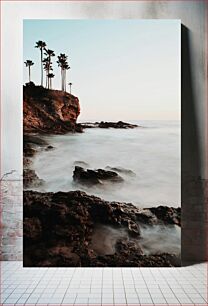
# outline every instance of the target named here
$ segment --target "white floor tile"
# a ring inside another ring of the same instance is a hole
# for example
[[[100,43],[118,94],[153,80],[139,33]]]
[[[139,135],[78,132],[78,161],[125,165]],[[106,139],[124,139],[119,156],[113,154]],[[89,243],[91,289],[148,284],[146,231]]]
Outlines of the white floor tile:
[[[36,298],[30,298],[25,302],[28,304],[36,304],[37,303],[39,298],[38,297]]]
[[[101,299],[90,299],[89,297],[89,305],[101,305]]]
[[[140,301],[141,305],[146,304],[153,304],[153,303],[152,299],[141,299]]]
[[[114,300],[112,296],[112,298],[105,297],[103,298],[102,299],[102,303],[113,303]]]
[[[50,305],[77,305],[102,305],[113,305],[117,306],[122,305],[153,305],[153,301],[157,305],[186,305],[186,304],[199,306],[206,305],[207,297],[207,280],[206,273],[207,265],[203,264],[180,268],[123,268],[113,269],[109,268],[105,269],[93,268],[88,269],[54,268],[22,268],[22,262],[1,262],[2,270],[2,294],[1,299],[4,305],[21,305],[25,304]]]
[[[191,300],[194,304],[201,303],[205,303],[205,300],[198,294],[190,294],[188,295]]]

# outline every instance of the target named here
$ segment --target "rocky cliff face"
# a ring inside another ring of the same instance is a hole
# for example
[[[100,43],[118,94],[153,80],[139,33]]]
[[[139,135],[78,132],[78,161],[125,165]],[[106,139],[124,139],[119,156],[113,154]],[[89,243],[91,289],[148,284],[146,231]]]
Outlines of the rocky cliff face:
[[[61,134],[70,131],[80,131],[76,123],[77,118],[80,113],[80,106],[78,98],[66,92],[61,91],[57,90],[52,90],[46,89],[40,86],[35,86],[32,82],[23,87],[23,125],[24,133],[38,132],[39,133],[52,133]]]

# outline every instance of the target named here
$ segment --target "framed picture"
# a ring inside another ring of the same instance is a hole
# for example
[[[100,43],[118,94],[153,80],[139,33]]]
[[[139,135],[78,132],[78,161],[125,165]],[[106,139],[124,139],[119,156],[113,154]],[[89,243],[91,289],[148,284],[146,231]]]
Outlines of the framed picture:
[[[23,255],[25,267],[143,267],[180,266],[181,243],[181,22],[177,19],[26,19],[23,22],[23,158],[23,232],[24,236]]]

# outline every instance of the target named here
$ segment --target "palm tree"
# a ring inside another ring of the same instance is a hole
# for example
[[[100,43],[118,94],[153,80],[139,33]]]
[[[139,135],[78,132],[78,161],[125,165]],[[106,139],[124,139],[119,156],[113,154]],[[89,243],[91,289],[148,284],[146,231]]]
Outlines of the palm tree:
[[[46,73],[46,88],[47,88],[49,83],[48,82],[48,74],[49,74],[51,70],[53,70],[51,65],[49,63],[49,58],[48,57],[44,59],[43,60],[43,67]]]
[[[71,95],[71,91],[72,83],[71,82],[67,84],[70,86],[70,93]]]
[[[46,43],[40,40],[37,42],[36,41],[36,45],[35,48],[39,48],[41,52],[41,86],[43,86],[43,50],[45,49],[46,45]]]
[[[48,68],[47,73],[47,78],[50,73],[50,70],[52,70],[52,64],[51,57],[54,57],[55,55],[54,51],[49,49],[44,48],[45,52],[46,57],[47,55],[46,62],[48,62],[47,67]],[[49,78],[48,80],[48,89],[49,87]]]
[[[49,49],[44,48],[45,52],[45,55],[49,57],[49,61],[51,65],[51,57],[54,57],[55,55],[54,51]]]
[[[64,73],[64,91],[66,91],[66,71],[70,69],[70,68],[67,62],[63,65],[63,67],[64,71],[63,69]]]
[[[61,53],[58,57],[58,61],[57,62],[59,67],[61,67],[61,87],[62,91],[66,91],[66,71],[70,68],[67,61],[68,56],[65,56],[67,55]]]
[[[59,67],[61,67],[61,88],[63,92],[64,89],[64,71],[63,67],[66,62],[67,58],[67,56],[65,54],[61,53],[60,54],[57,58],[58,58],[58,61],[57,62]]]
[[[48,75],[49,89],[52,89],[52,77],[53,79],[55,75],[53,73],[49,73]]]
[[[29,82],[31,82],[31,66],[35,64],[31,61],[33,60],[26,60],[26,62],[24,62],[26,66],[27,68],[28,66],[29,72]]]

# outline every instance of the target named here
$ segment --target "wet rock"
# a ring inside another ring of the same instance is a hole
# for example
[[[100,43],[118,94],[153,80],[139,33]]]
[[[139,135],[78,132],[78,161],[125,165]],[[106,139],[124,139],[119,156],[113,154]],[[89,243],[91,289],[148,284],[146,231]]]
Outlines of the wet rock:
[[[24,157],[29,158],[33,157],[38,151],[39,149],[39,147],[44,147],[48,146],[48,143],[43,139],[39,136],[35,135],[32,135],[24,134],[23,139],[23,149]]]
[[[181,208],[177,208],[165,206],[160,206],[156,207],[148,208],[143,209],[136,213],[136,217],[137,221],[141,222],[141,223],[150,225],[159,224],[174,224],[180,226],[181,226]]]
[[[23,224],[23,229],[24,233],[25,241],[27,244],[30,244],[30,242],[39,240],[40,238],[41,240],[42,228],[41,223],[39,219],[35,217],[30,217],[32,218],[25,218]]]
[[[80,257],[76,254],[73,251],[72,247],[70,247],[63,245],[57,245],[59,246],[52,247],[48,249],[48,254],[50,258],[53,258],[52,262],[50,262],[50,266],[54,266],[55,265],[60,266],[77,267],[81,266]],[[48,266],[48,262],[44,262],[43,261],[42,266]]]
[[[30,158],[23,156],[23,165],[24,169],[28,169],[32,163],[32,160]]]
[[[90,262],[87,266],[94,267],[175,267],[173,266],[178,267],[181,265],[179,257],[173,254],[163,253],[155,255],[148,255],[138,254],[133,248],[133,253],[131,250],[129,251],[122,246],[122,248],[116,254],[112,255],[97,256],[96,258],[92,258]]]
[[[88,186],[95,185],[99,185],[103,183],[103,181],[118,182],[123,182],[123,178],[119,176],[116,172],[111,171],[107,171],[102,169],[93,170],[89,169],[85,169],[79,166],[75,166],[75,169],[73,173],[73,179],[74,181]]]
[[[163,206],[159,206],[157,207],[149,208],[150,211],[159,219],[163,220],[164,223],[169,224],[175,224],[180,226],[181,224],[181,209],[179,208],[175,208]]]
[[[24,144],[28,143],[37,145],[41,146],[45,146],[48,145],[47,141],[40,137],[41,136],[36,135],[32,135],[24,134],[23,139]]]
[[[98,126],[100,128],[109,128],[124,129],[130,129],[138,127],[138,125],[136,125],[128,123],[122,121],[114,122],[107,122],[101,121]]]
[[[29,143],[24,143],[23,149],[24,153],[24,156],[28,157],[32,157],[36,154],[37,150]]]
[[[49,151],[54,149],[54,147],[50,145],[46,147],[46,151]]]
[[[31,191],[24,191],[24,266],[74,266],[105,267],[109,266],[116,267],[122,267],[129,266],[133,267],[144,266],[168,266],[177,265],[177,260],[172,254],[143,255],[139,244],[140,232],[140,223],[137,219],[137,214],[143,215],[143,211],[129,203],[109,202],[80,191],[63,192],[51,193],[53,192],[43,193]],[[108,255],[97,254],[92,247],[92,238],[98,224],[111,227],[127,233],[117,241],[114,254]],[[169,222],[175,222],[176,218],[173,213],[173,220],[167,218],[167,214],[157,213],[157,206],[154,212],[150,212],[148,223],[151,219],[159,224]],[[179,214],[178,219],[180,218],[180,209],[174,209]]]
[[[28,169],[24,169],[23,172],[23,184],[24,188],[37,187],[43,184],[44,181],[38,177],[34,170]]]
[[[112,171],[118,172],[122,174],[122,173],[128,175],[132,176],[136,176],[136,175],[132,170],[123,168],[124,167],[113,167],[107,166],[106,169]]]
[[[137,253],[139,255],[143,255],[143,252],[140,246],[139,245],[138,241],[135,240],[121,239],[117,241],[116,246],[115,245],[116,250],[115,254],[123,256],[128,255],[132,253]]]
[[[97,122],[93,123],[89,122],[79,124],[81,125],[83,129],[90,128],[108,128],[125,129],[132,129],[138,127],[138,125],[127,123],[122,121],[114,122],[108,122],[100,121],[102,122]]]
[[[75,132],[79,133],[83,133],[83,128],[81,124],[75,124]]]

